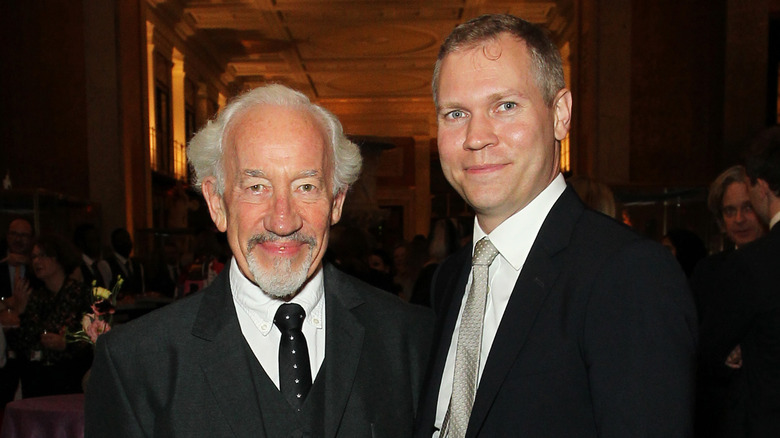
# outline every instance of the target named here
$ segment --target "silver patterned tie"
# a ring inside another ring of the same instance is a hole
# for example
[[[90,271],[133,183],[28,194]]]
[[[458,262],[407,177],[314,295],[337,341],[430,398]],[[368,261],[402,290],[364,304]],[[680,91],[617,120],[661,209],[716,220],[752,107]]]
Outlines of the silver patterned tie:
[[[498,251],[486,237],[477,242],[472,262],[473,272],[471,285],[461,319],[457,343],[456,355],[452,394],[449,407],[443,423],[440,436],[448,438],[460,438],[465,436],[475,396],[479,366],[483,324],[488,288],[488,276],[489,266],[497,255]]]

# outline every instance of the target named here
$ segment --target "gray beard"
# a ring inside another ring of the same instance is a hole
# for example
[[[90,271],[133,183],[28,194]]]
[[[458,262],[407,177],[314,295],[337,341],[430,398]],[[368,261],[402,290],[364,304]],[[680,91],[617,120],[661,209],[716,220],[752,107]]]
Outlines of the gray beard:
[[[273,268],[269,270],[264,269],[257,261],[255,254],[251,251],[255,244],[266,241],[282,240],[279,236],[269,233],[260,236],[256,236],[249,240],[247,260],[249,270],[253,277],[254,281],[264,293],[276,298],[287,298],[296,294],[308,278],[308,273],[312,264],[314,244],[316,240],[307,236],[296,236],[292,238],[288,237],[286,240],[304,241],[308,246],[308,252],[305,259],[296,270],[293,266],[293,261],[288,258],[280,257],[273,259]]]

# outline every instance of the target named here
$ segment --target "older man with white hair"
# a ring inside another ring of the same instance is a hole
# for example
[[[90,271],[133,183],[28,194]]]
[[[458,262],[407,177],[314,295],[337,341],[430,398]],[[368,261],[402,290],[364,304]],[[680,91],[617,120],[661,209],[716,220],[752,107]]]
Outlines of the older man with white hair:
[[[278,84],[252,90],[235,100],[193,138],[188,152],[215,226],[226,234],[233,256],[228,268],[206,290],[100,337],[86,400],[86,436],[169,437],[253,437],[310,436],[323,437],[411,436],[421,379],[429,348],[432,318],[424,309],[410,306],[321,262],[328,243],[330,226],[339,221],[349,185],[357,179],[361,165],[359,150],[344,134],[336,117],[301,94]]]

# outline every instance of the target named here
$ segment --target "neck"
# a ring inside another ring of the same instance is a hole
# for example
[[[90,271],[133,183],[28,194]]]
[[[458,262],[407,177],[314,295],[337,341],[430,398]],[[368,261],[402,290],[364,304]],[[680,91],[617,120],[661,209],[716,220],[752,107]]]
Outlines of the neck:
[[[48,277],[49,278],[44,279],[44,283],[47,289],[52,292],[57,293],[62,287],[65,281],[66,276],[63,271],[60,270]]]

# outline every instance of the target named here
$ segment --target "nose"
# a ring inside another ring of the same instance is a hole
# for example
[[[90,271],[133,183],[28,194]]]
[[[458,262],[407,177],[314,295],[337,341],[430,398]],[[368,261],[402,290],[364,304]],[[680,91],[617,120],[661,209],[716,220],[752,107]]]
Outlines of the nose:
[[[281,191],[276,191],[273,196],[271,209],[264,219],[264,228],[269,231],[280,236],[287,236],[296,232],[302,227],[302,221],[294,201],[290,193]]]
[[[745,220],[745,216],[742,208],[737,208],[736,214],[735,217],[735,222],[740,223],[744,221]]]
[[[486,116],[478,114],[473,114],[470,119],[467,127],[466,136],[464,143],[464,149],[477,150],[496,144],[498,140],[494,128],[492,121]]]

